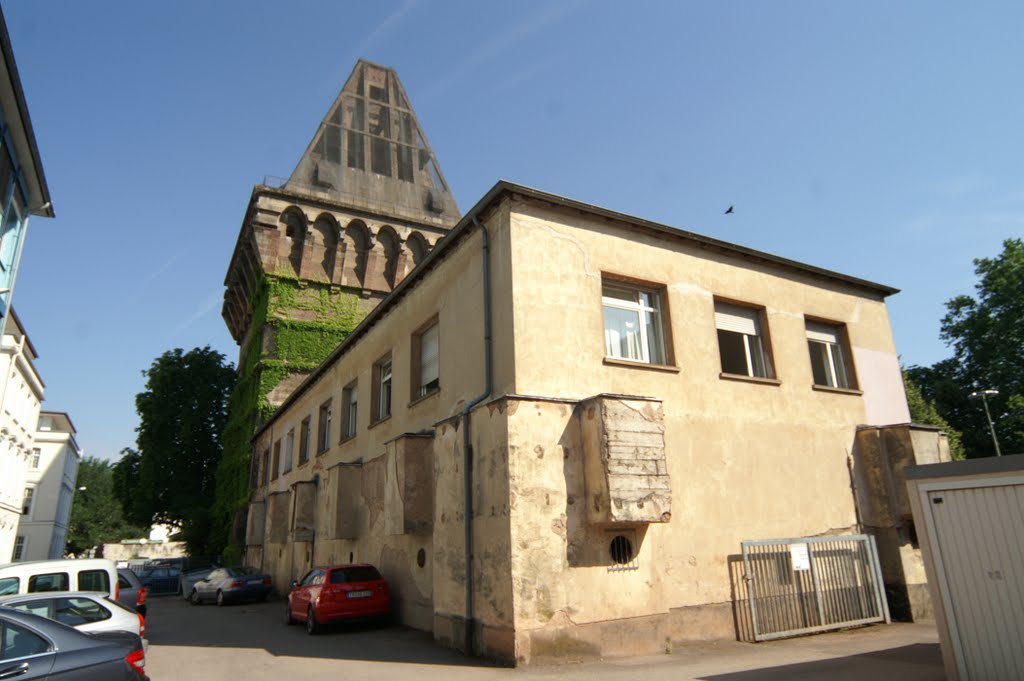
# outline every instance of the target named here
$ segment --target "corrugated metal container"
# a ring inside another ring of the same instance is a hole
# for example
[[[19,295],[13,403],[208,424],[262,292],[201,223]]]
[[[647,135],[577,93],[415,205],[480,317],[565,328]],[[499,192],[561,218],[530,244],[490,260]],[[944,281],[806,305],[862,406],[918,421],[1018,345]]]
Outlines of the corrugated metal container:
[[[910,500],[933,599],[948,681],[1019,681],[1024,678],[1024,504],[1024,454],[994,458],[910,467],[906,472]]]

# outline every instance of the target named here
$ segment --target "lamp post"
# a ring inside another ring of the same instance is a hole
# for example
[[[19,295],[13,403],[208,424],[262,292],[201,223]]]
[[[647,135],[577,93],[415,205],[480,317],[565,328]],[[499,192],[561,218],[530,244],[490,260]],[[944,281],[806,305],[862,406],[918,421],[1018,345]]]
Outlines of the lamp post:
[[[991,417],[989,408],[987,404],[987,396],[996,396],[999,394],[998,390],[990,389],[971,392],[968,398],[973,399],[981,398],[995,449],[996,456],[1001,456],[1001,453],[993,422]]]

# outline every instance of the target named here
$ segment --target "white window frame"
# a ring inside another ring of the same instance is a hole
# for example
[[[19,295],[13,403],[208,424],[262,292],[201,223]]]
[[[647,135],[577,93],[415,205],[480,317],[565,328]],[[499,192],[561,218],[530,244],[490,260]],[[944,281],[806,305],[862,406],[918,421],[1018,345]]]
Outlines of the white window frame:
[[[319,454],[329,450],[331,443],[331,433],[332,419],[333,401],[329,399],[320,405],[318,424],[318,430],[317,453]]]
[[[812,367],[812,380],[814,384],[829,388],[844,389],[851,389],[854,385],[851,369],[849,353],[844,351],[843,332],[842,325],[809,320],[805,320],[809,353],[813,353],[816,345],[824,348],[827,361],[826,384],[818,384],[813,377],[813,354],[811,358]],[[836,355],[837,351],[844,371],[838,372],[836,366]]]
[[[436,320],[416,335],[416,347],[418,354],[416,361],[418,369],[418,383],[413,398],[416,399],[438,391],[440,387],[439,378],[440,372],[439,361],[440,349],[439,326]],[[428,355],[432,351],[432,356]]]
[[[341,442],[354,438],[357,434],[358,402],[358,383],[354,381],[347,386],[343,390],[342,398],[343,420],[341,436]]]
[[[35,497],[35,488],[33,487],[29,486],[25,488],[22,507],[22,515],[31,518]]]
[[[602,313],[604,324],[605,356],[615,359],[653,364],[664,365],[668,363],[667,344],[666,340],[667,332],[666,316],[663,309],[662,293],[658,290],[614,280],[604,280],[602,284]],[[609,328],[608,319],[605,312],[608,308],[635,313],[638,329],[637,333],[639,338],[636,357],[626,356],[620,352],[621,342],[613,342],[611,334],[615,329]],[[660,329],[659,339],[649,339],[647,317],[653,318],[653,325]],[[607,295],[610,290],[632,295],[635,300],[629,301]],[[643,299],[644,294],[649,297],[651,305],[644,304]],[[657,356],[652,358],[652,349]]]
[[[759,309],[716,300],[714,304],[715,311],[716,330],[740,335],[743,341],[746,365],[746,373],[733,375],[745,375],[752,378],[774,378],[774,373],[764,335],[762,330],[761,313]],[[760,352],[764,375],[759,375],[755,371],[752,343],[756,343]],[[726,373],[723,365],[723,373]]]
[[[375,382],[374,386],[376,391],[375,410],[374,418],[375,422],[381,421],[389,418],[392,414],[393,382],[393,359],[389,356],[379,361],[375,366]]]

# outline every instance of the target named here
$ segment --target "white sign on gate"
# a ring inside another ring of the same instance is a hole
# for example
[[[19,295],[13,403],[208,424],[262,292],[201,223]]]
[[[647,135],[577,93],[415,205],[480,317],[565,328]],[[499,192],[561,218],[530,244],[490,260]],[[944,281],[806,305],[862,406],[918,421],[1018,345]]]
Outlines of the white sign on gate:
[[[807,544],[790,544],[789,548],[791,559],[792,567],[794,571],[806,571],[810,569],[810,561],[808,548]]]

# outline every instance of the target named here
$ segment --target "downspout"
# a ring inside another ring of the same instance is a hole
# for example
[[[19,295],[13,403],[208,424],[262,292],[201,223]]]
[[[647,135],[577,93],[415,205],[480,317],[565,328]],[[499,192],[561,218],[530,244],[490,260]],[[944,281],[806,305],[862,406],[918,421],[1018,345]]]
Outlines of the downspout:
[[[465,609],[465,653],[471,656],[475,654],[473,631],[474,627],[474,588],[473,569],[474,563],[472,522],[473,508],[472,502],[473,456],[471,437],[471,410],[490,396],[492,389],[492,339],[490,297],[489,237],[487,230],[473,215],[472,223],[480,230],[482,237],[482,261],[484,338],[485,390],[462,409],[463,443],[464,499],[464,527],[466,602]]]

